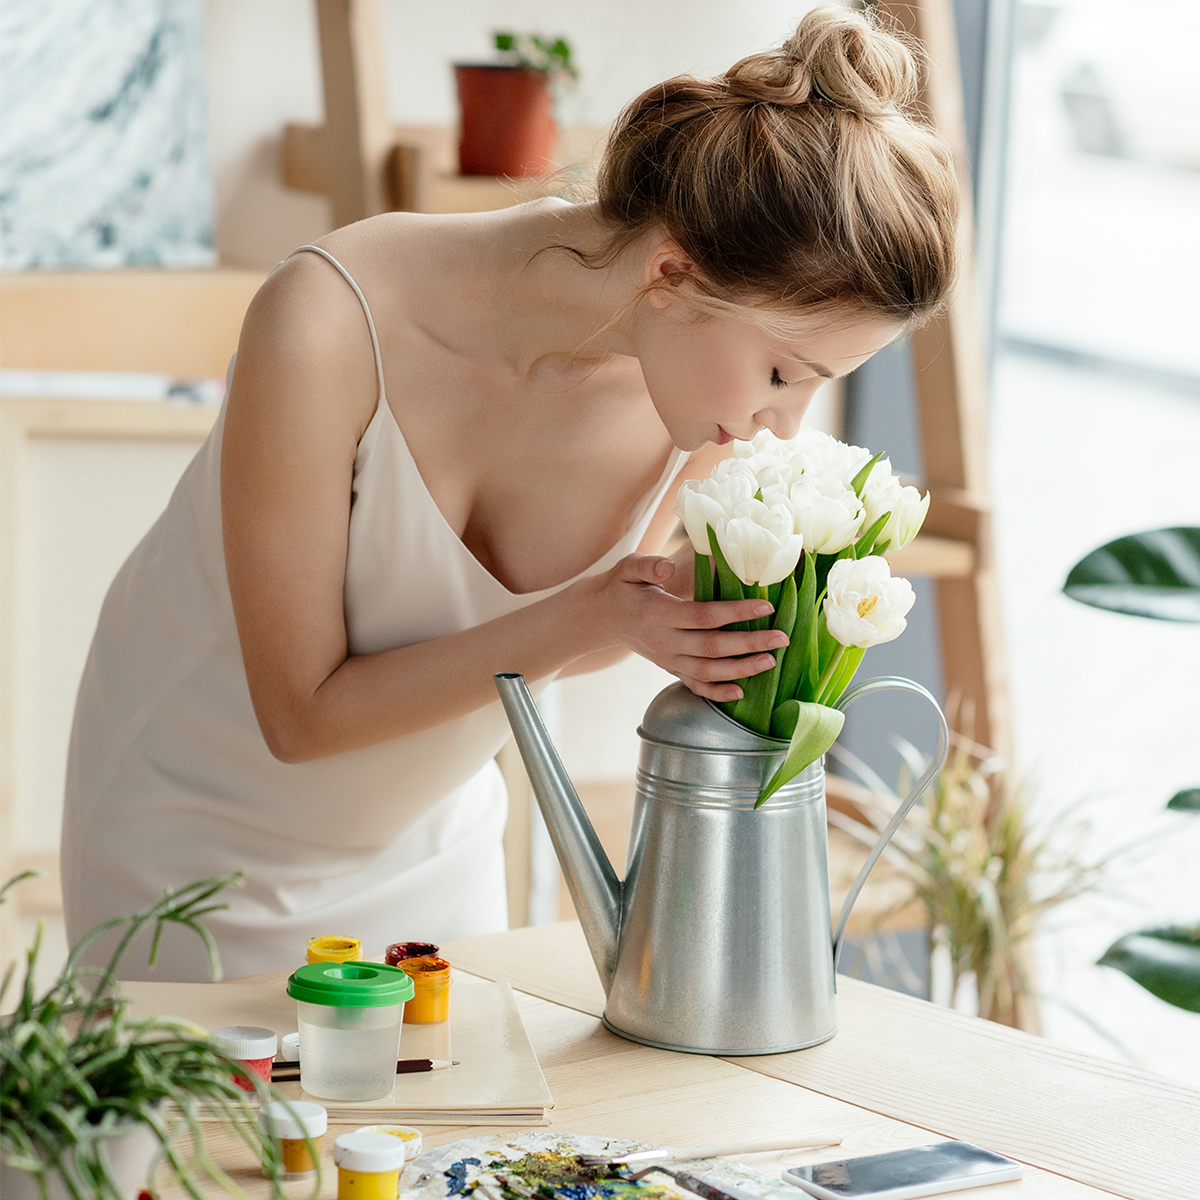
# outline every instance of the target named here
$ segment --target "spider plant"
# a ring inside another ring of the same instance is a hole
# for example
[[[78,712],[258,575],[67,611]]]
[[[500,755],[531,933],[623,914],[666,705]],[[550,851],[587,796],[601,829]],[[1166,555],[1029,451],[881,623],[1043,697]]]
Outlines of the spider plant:
[[[908,886],[901,897],[876,919],[868,935],[873,937],[892,917],[916,901],[924,907],[932,963],[941,957],[949,960],[948,1003],[968,976],[975,978],[979,1016],[1007,1025],[1029,1029],[1035,1022],[1032,988],[1024,949],[1039,920],[1054,907],[1097,888],[1108,862],[1086,862],[1077,849],[1087,828],[1080,823],[1068,829],[1063,819],[1038,836],[1030,828],[1025,790],[1009,778],[1000,759],[958,729],[952,734],[950,755],[922,802],[904,821],[884,854]],[[865,786],[856,792],[858,818],[830,809],[829,823],[871,846],[900,804],[899,795],[855,757],[835,745],[830,753],[859,776]],[[901,743],[907,773],[918,774],[926,768],[920,753]]]
[[[215,943],[199,919],[224,905],[211,902],[218,892],[242,878],[234,875],[202,880],[172,892],[142,910],[101,923],[78,942],[56,980],[43,995],[35,995],[34,974],[42,938],[41,924],[25,957],[24,981],[14,1011],[0,1018],[0,1150],[8,1166],[33,1174],[44,1200],[49,1200],[53,1181],[74,1200],[125,1200],[108,1168],[105,1141],[139,1124],[149,1128],[159,1144],[159,1155],[190,1195],[201,1200],[200,1179],[217,1181],[230,1195],[242,1193],[205,1151],[204,1122],[218,1120],[262,1156],[265,1148],[247,1094],[236,1082],[243,1069],[220,1054],[200,1027],[172,1017],[133,1018],[116,982],[121,959],[140,932],[153,928],[149,962],[152,967],[163,931],[170,924],[192,930],[205,946],[214,978],[221,977]],[[84,966],[85,953],[101,936],[123,928],[106,967]],[[275,1196],[284,1196],[269,1138],[265,1160]],[[17,969],[13,962],[0,985],[1,1003]],[[0,887],[0,903],[12,885],[37,872],[24,872]]]

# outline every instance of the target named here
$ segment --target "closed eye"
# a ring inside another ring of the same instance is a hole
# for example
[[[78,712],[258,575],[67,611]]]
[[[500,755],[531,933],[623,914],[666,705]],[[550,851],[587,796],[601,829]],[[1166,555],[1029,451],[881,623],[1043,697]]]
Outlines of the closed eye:
[[[788,382],[782,379],[777,368],[773,368],[770,382],[773,387],[780,388],[788,386]]]

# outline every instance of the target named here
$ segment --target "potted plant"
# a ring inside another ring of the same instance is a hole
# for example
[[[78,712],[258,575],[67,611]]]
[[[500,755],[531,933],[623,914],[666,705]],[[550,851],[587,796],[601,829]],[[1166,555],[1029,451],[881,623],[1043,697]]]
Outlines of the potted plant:
[[[1178,527],[1143,532],[1119,538],[1089,553],[1071,569],[1062,591],[1081,603],[1126,614],[1179,622],[1200,622],[1200,528]],[[1185,1010],[1200,1012],[1200,920],[1196,924],[1159,926],[1124,935],[1109,947],[1097,963],[1120,970],[1160,999]],[[1187,787],[1176,793],[1166,805],[1169,810],[1200,813],[1200,787]]]
[[[578,74],[572,60],[570,47],[564,39],[499,32],[493,36],[502,61],[485,64],[458,64],[455,69],[461,111],[460,174],[523,177],[544,175],[553,169],[557,135],[553,112],[554,86],[577,80]]]
[[[227,1177],[205,1156],[203,1120],[220,1120],[262,1156],[276,1196],[285,1196],[278,1182],[279,1167],[269,1138],[265,1147],[248,1094],[236,1082],[245,1071],[219,1053],[202,1028],[172,1017],[133,1018],[117,984],[117,968],[127,949],[142,931],[152,929],[151,966],[163,929],[171,923],[193,930],[205,944],[215,979],[220,974],[215,945],[199,919],[220,906],[211,899],[240,875],[202,880],[165,896],[142,911],[102,922],[76,944],[60,974],[44,994],[35,994],[34,977],[42,935],[41,926],[26,956],[23,985],[14,1010],[0,1019],[0,1167],[4,1200],[22,1197],[121,1200],[136,1197],[161,1159],[190,1195],[200,1199],[199,1176],[207,1176],[236,1193]],[[103,970],[82,965],[83,954],[106,932],[124,927],[116,948]],[[7,968],[0,990],[1,1002],[17,970],[15,962]],[[0,903],[12,885],[37,872],[24,872],[0,887]]]

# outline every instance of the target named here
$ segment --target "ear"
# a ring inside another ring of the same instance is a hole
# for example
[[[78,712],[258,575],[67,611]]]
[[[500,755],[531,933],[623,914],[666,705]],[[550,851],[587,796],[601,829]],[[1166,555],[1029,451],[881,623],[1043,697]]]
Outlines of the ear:
[[[682,248],[671,239],[658,244],[647,256],[644,273],[644,284],[648,287],[663,280],[667,281],[673,286],[677,286],[696,270],[694,263]],[[657,286],[647,293],[647,299],[655,308],[665,308],[673,301],[670,292]]]

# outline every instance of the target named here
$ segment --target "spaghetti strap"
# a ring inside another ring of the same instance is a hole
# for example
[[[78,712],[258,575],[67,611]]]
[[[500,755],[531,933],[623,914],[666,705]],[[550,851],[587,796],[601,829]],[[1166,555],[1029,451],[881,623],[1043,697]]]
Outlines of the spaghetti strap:
[[[332,254],[317,246],[309,244],[297,248],[292,254],[308,251],[318,254],[329,262],[343,277],[353,290],[363,309],[369,329],[374,355],[379,389],[378,402],[383,403],[386,398],[385,394],[384,375],[381,351],[375,324],[367,301],[358,284],[346,269]]]

